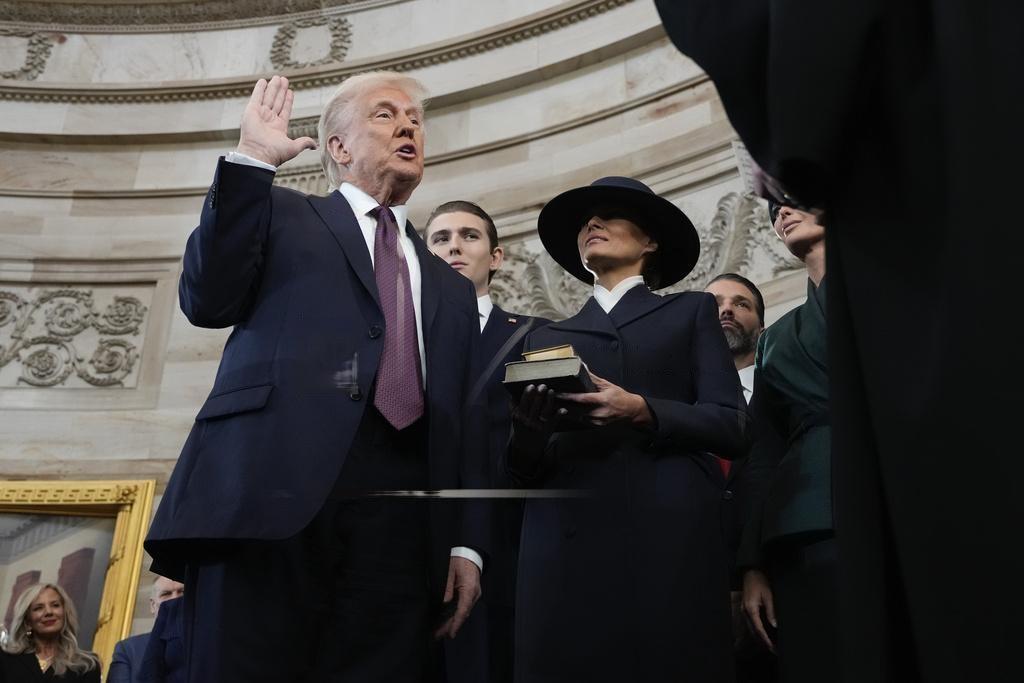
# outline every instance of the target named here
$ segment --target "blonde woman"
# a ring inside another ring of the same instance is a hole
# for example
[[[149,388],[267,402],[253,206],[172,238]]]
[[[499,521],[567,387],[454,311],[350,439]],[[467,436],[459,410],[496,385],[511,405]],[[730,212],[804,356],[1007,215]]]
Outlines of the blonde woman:
[[[79,648],[77,637],[78,621],[75,607],[64,589],[53,583],[29,585],[16,602],[9,640],[2,656],[3,679],[8,683],[26,683],[40,681],[81,681],[87,683],[100,683],[100,666],[97,656]]]

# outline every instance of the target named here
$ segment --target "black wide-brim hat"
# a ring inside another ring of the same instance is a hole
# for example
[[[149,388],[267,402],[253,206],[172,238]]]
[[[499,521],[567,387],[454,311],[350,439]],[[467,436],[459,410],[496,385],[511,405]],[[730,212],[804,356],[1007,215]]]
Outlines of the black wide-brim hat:
[[[696,229],[684,212],[671,202],[657,195],[645,184],[632,178],[613,176],[598,179],[588,186],[571,189],[556,196],[543,207],[538,220],[538,232],[543,245],[551,257],[569,273],[587,284],[594,283],[594,275],[584,267],[577,245],[579,230],[593,215],[593,209],[601,207],[620,208],[647,234],[658,244],[658,282],[649,284],[652,289],[667,287],[683,279],[696,265],[700,252],[700,243]]]

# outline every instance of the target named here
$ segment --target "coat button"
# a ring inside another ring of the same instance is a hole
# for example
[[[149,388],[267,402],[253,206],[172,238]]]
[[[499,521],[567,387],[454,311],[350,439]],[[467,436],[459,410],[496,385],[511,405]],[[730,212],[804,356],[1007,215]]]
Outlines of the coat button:
[[[566,539],[572,539],[576,534],[576,526],[571,526],[565,529],[564,535]]]
[[[723,494],[723,498],[726,500],[732,500],[734,497],[734,493],[730,490],[725,490]]]
[[[371,325],[368,330],[368,336],[372,339],[376,339],[381,336],[383,331],[380,325]]]
[[[352,401],[361,401],[362,395],[358,389],[355,389],[350,392],[349,396]]]
[[[611,347],[613,350],[617,350],[620,346],[618,341],[616,340],[611,342]]]

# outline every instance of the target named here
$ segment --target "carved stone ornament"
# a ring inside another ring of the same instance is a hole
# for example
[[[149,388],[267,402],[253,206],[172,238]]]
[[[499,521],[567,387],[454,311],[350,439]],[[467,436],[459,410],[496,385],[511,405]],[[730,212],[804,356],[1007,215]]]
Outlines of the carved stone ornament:
[[[129,296],[114,296],[112,302],[100,313],[94,302],[93,291],[86,289],[64,288],[42,291],[27,299],[15,292],[0,290],[0,370],[13,363],[20,366],[21,372],[14,384],[45,388],[63,385],[73,376],[94,387],[118,387],[130,375],[139,359],[139,352],[135,343],[123,337],[139,335],[148,310],[139,299]],[[87,357],[79,353],[78,346],[95,346]],[[96,340],[88,339],[87,331],[100,334]]]
[[[352,29],[347,17],[314,17],[284,23],[278,28],[273,41],[270,56],[271,62],[277,70],[288,70],[312,67],[343,62],[351,45]],[[297,35],[300,29],[327,25],[331,37],[326,55],[318,60],[307,62],[298,62],[292,57]]]
[[[702,246],[699,260],[693,271],[679,283],[658,292],[664,294],[690,290],[702,290],[709,279],[722,272],[742,273],[757,283],[772,279],[784,272],[801,268],[802,264],[783,247],[770,228],[767,212],[762,202],[753,195],[730,192],[718,199],[716,212],[708,225],[696,225]],[[577,313],[591,294],[591,288],[564,271],[534,240],[506,245],[504,264],[491,283],[491,294],[497,304],[511,312],[560,320]]]
[[[5,28],[0,28],[0,40],[12,38],[27,38],[27,46],[26,55],[23,65],[17,69],[0,72],[0,79],[17,80],[34,80],[44,71],[51,52],[53,43],[47,36],[37,32],[25,30]]]

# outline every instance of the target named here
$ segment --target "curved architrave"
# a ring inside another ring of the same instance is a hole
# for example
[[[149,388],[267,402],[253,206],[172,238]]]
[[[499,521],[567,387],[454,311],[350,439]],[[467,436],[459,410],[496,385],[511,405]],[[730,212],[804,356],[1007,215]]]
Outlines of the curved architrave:
[[[494,50],[551,32],[630,3],[635,0],[580,0],[566,7],[541,12],[454,40],[419,47],[385,56],[358,60],[326,69],[315,67],[286,73],[294,89],[307,89],[337,85],[352,75],[369,70],[384,69],[402,72],[438,65]],[[70,83],[25,84],[8,82],[0,84],[0,99],[66,103],[152,103],[178,101],[239,98],[248,97],[252,88],[252,75],[243,79],[234,78],[149,87],[106,85],[83,87]]]

